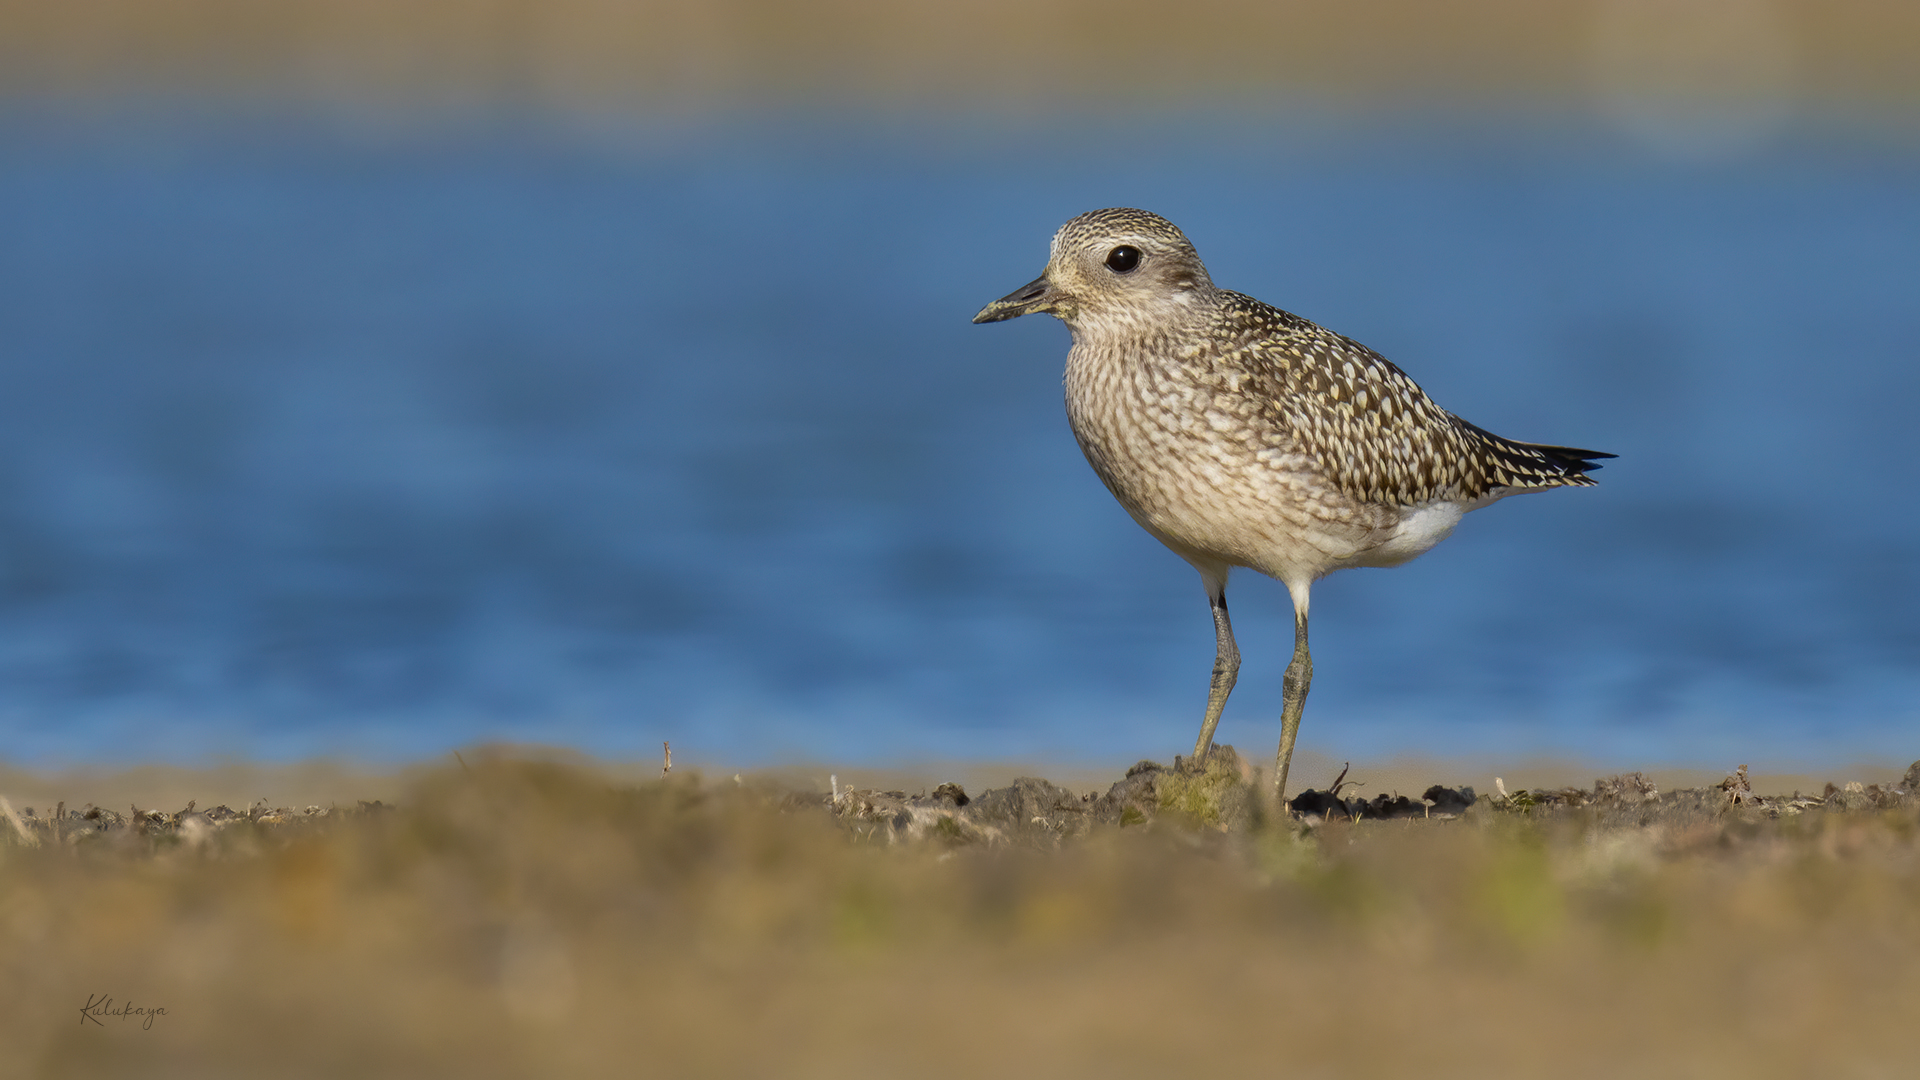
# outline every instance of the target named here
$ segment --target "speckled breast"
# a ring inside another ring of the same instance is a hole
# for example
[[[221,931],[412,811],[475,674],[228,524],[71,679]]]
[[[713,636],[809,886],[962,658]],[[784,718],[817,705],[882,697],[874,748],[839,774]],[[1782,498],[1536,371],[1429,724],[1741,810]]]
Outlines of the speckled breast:
[[[1115,497],[1139,523],[1178,551],[1272,572],[1303,542],[1313,549],[1312,561],[1341,557],[1365,542],[1366,525],[1354,519],[1354,504],[1317,482],[1313,459],[1299,452],[1288,433],[1263,424],[1256,404],[1219,382],[1225,376],[1172,355],[1132,355],[1075,346],[1067,364],[1066,401],[1070,424],[1086,458]]]

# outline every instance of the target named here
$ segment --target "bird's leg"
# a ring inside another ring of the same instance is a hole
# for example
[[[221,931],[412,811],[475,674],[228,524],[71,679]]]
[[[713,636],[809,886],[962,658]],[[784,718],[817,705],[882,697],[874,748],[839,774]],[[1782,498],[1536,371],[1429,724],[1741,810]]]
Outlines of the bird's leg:
[[[1306,697],[1311,683],[1312,667],[1308,645],[1308,621],[1303,595],[1296,599],[1296,641],[1294,653],[1283,679],[1282,732],[1275,763],[1274,798],[1284,808],[1284,795],[1290,762]]]
[[[1195,746],[1193,761],[1202,766],[1211,746],[1213,736],[1228,698],[1235,685],[1240,664],[1240,656],[1232,631],[1223,589],[1217,591],[1209,590],[1209,599],[1216,632],[1216,658],[1212,671],[1208,702],[1201,730]]]

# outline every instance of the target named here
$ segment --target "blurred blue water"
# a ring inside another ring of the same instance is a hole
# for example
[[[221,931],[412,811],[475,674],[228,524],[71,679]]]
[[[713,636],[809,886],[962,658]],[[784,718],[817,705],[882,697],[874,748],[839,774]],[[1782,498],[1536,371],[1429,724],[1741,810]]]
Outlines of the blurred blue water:
[[[571,744],[601,754],[676,753],[710,761],[1166,756],[1191,744],[1213,647],[1197,576],[1128,521],[1077,455],[1058,403],[1067,332],[1049,319],[975,328],[971,313],[1036,274],[1058,223],[1096,205],[1145,205],[1186,228],[1217,279],[1363,340],[1401,364],[1445,406],[1503,435],[1617,451],[1598,488],[1513,499],[1469,518],[1451,541],[1407,568],[1338,574],[1315,589],[1315,681],[1302,741],[1332,753],[1558,751],[1652,762],[1820,759],[1920,750],[1920,542],[1909,421],[1920,394],[1920,306],[1914,301],[1920,155],[1806,140],[1742,162],[1690,167],[1635,157],[1600,136],[1166,123],[1006,135],[746,124],[712,131],[358,131],[266,121],[14,121],[0,128],[0,757],[34,763],[342,754],[403,759],[491,737]],[[1249,574],[1231,589],[1246,666],[1220,738],[1270,748],[1291,627],[1283,589]]]

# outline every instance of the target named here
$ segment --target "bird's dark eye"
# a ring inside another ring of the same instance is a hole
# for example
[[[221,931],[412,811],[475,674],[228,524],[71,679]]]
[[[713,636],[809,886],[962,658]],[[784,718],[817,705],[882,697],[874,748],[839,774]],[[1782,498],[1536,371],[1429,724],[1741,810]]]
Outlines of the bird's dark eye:
[[[1133,246],[1123,245],[1111,250],[1105,261],[1105,265],[1115,272],[1123,274],[1128,273],[1136,268],[1141,258],[1141,252]]]

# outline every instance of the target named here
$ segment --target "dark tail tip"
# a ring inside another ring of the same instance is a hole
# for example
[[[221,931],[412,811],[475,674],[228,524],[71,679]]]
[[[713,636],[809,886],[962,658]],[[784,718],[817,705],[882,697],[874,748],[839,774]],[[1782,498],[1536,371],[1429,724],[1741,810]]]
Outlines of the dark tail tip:
[[[1613,459],[1618,456],[1611,453],[1566,447],[1536,445],[1532,447],[1566,475],[1582,476],[1602,468],[1598,460]]]

